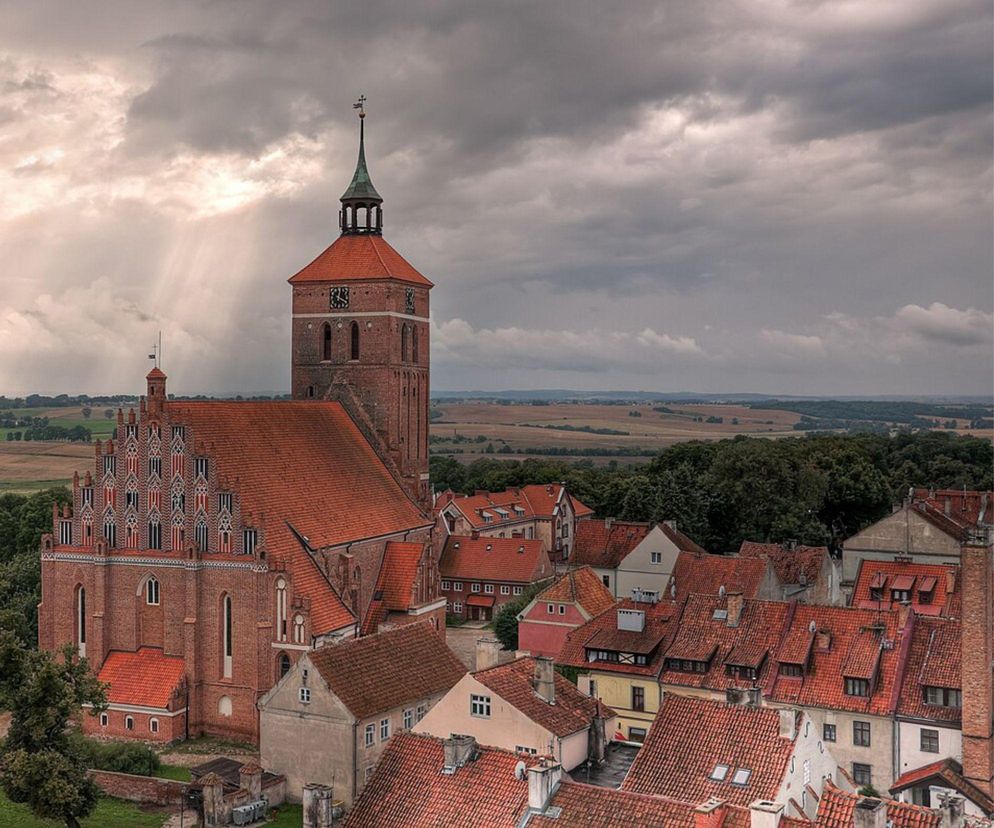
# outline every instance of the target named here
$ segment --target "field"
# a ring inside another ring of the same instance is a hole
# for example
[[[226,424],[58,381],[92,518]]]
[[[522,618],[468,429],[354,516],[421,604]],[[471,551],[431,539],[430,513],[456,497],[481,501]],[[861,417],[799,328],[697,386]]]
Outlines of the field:
[[[775,438],[801,436],[791,427],[801,418],[796,413],[780,410],[753,409],[738,405],[694,404],[655,404],[621,405],[554,403],[546,405],[510,405],[482,402],[449,404],[442,402],[433,406],[442,413],[431,423],[432,451],[470,460],[482,454],[500,453],[506,444],[512,453],[539,456],[565,450],[589,450],[611,455],[611,459],[627,459],[677,443],[692,440],[719,440],[742,434]]]
[[[93,439],[105,439],[111,436],[116,426],[116,408],[112,418],[107,418],[105,414],[106,406],[94,407],[89,418],[84,418],[81,407],[68,407],[3,409],[3,413],[27,417],[47,417],[51,425],[56,425],[71,428],[75,426],[83,426],[91,431]],[[6,428],[0,427],[0,441],[6,440],[7,431],[23,431],[23,428]]]
[[[59,485],[69,485],[74,471],[84,472],[93,469],[94,448],[93,444],[58,442],[5,442],[0,442],[0,494],[7,492],[30,492]]]
[[[132,803],[105,797],[100,799],[96,809],[91,816],[81,821],[82,828],[104,828],[111,826],[122,828],[160,828],[168,816],[167,812],[156,810],[146,810]],[[0,825],[24,828],[57,828],[64,823],[46,820],[40,820],[32,816],[26,807],[12,803],[0,791]]]

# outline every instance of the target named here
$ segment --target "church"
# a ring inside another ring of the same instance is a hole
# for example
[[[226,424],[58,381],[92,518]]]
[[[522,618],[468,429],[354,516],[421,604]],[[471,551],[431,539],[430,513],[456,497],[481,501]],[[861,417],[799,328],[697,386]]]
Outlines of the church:
[[[41,539],[42,598],[39,608],[39,645],[49,651],[71,643],[109,685],[109,709],[98,717],[84,716],[85,729],[94,734],[163,742],[207,733],[256,743],[260,727],[256,702],[308,649],[406,623],[427,622],[444,635],[445,604],[432,545],[431,495],[428,477],[429,365],[429,281],[383,239],[383,201],[370,180],[364,152],[364,111],[360,105],[359,155],[354,177],[341,199],[339,238],[292,278],[292,401],[183,401],[168,398],[166,373],[154,367],[137,410],[119,411],[114,439],[96,443],[94,469],[74,477],[71,506],[54,512],[53,533]]]

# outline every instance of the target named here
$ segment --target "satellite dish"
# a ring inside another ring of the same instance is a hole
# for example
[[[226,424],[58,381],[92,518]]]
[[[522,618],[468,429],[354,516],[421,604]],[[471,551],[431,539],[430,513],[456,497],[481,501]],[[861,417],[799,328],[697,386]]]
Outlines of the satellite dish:
[[[516,765],[514,771],[514,775],[516,779],[521,780],[525,779],[527,771],[527,767],[524,761],[519,760]]]

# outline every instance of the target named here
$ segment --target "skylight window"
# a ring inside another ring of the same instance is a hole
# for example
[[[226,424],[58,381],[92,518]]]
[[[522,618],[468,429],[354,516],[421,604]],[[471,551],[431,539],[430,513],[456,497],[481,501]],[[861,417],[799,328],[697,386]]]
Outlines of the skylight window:
[[[728,765],[720,764],[716,764],[709,777],[712,781],[721,782],[726,779],[730,768]]]
[[[736,770],[731,781],[733,785],[746,786],[748,783],[752,773],[751,769],[739,767]]]

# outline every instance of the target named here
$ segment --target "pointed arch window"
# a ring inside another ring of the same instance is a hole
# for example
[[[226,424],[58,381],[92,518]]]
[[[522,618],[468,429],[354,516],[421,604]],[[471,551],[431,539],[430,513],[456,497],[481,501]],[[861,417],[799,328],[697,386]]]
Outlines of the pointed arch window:
[[[86,657],[86,592],[84,587],[81,585],[77,587],[76,596],[76,610],[77,646],[79,657]]]
[[[403,324],[401,330],[401,361],[405,363],[409,361],[409,352],[410,330],[408,324]]]
[[[159,593],[159,583],[154,576],[149,576],[146,582],[145,589],[145,597],[147,605],[156,606],[160,604]]]
[[[197,520],[195,527],[195,542],[200,552],[209,552],[208,524],[206,520],[202,517]]]
[[[162,529],[159,515],[156,512],[149,515],[148,528],[148,548],[154,550],[161,550],[162,546]]]
[[[138,549],[140,545],[139,537],[138,520],[137,515],[133,513],[129,513],[126,518],[125,522],[126,534],[126,548],[132,550]]]
[[[418,329],[416,325],[412,325],[411,342],[411,362],[417,365],[419,358]]]
[[[185,521],[181,513],[178,513],[173,516],[171,527],[171,531],[170,548],[174,551],[179,551],[183,548],[185,537]]]
[[[218,521],[218,551],[223,554],[230,554],[232,550],[232,523],[230,515],[223,512]]]
[[[116,523],[114,513],[112,509],[108,508],[104,514],[103,531],[103,535],[109,548],[116,548]]]
[[[331,325],[326,322],[322,327],[322,361],[331,361],[332,357],[332,332]]]
[[[294,617],[294,621],[293,625],[294,629],[293,633],[294,643],[299,644],[304,644],[304,619],[302,615],[298,614]]]
[[[276,603],[277,625],[277,633],[279,641],[285,641],[287,638],[287,628],[288,624],[287,609],[287,583],[283,578],[279,578],[276,583]]]
[[[358,360],[360,355],[360,331],[358,322],[352,321],[350,329],[350,359],[354,361]]]
[[[222,600],[222,628],[221,632],[222,640],[222,674],[224,678],[231,678],[232,674],[233,638],[233,616],[232,599],[230,595],[225,595]]]
[[[278,658],[277,663],[278,675],[278,679],[280,679],[288,673],[291,667],[291,660],[287,653],[281,653]]]

